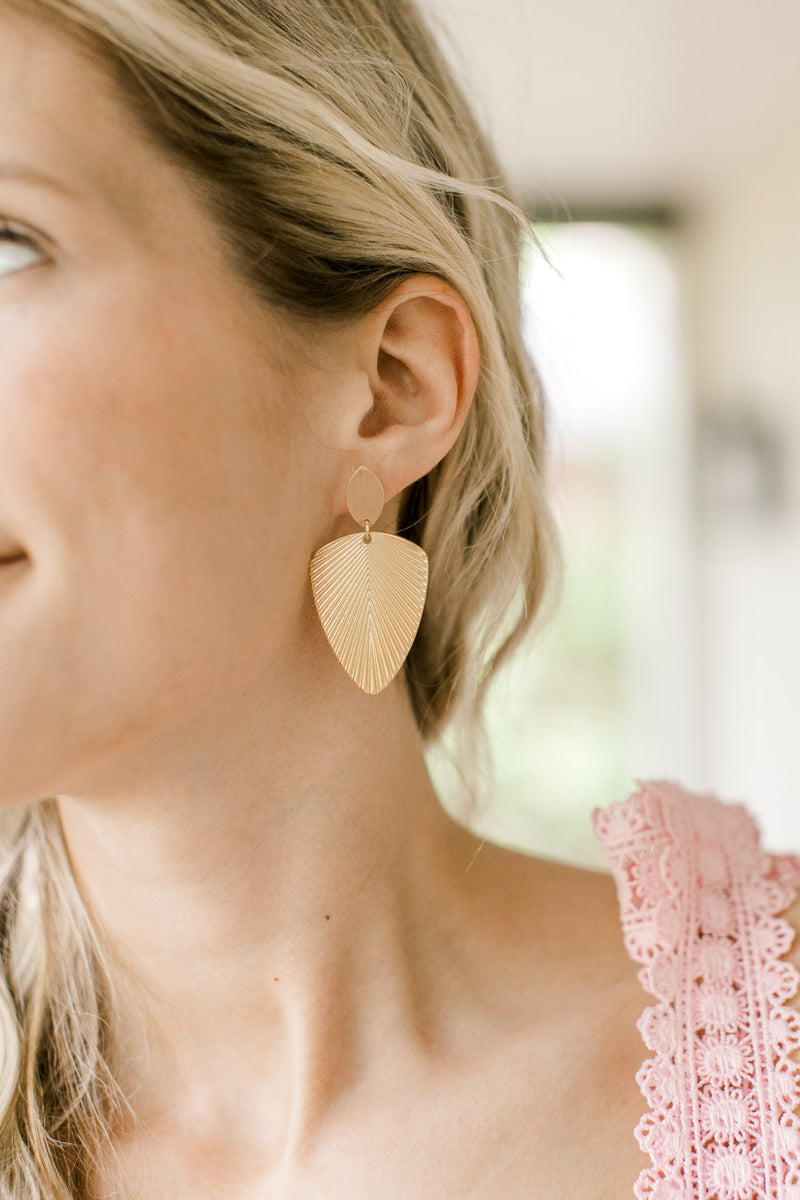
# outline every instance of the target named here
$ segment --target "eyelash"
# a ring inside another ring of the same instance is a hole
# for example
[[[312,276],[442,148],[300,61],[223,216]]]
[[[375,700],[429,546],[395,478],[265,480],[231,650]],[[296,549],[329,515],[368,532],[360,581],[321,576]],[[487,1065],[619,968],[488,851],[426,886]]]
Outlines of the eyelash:
[[[32,237],[2,218],[0,218],[0,240],[5,240],[28,246],[34,249],[39,248],[36,242]]]

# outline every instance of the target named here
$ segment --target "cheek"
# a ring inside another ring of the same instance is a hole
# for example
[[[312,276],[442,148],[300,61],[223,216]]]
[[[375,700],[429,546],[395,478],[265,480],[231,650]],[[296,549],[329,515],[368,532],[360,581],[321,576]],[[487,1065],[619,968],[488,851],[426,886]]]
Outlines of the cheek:
[[[58,770],[68,759],[93,754],[119,740],[172,721],[225,690],[249,686],[282,653],[305,586],[306,551],[302,539],[275,513],[292,484],[295,453],[288,430],[252,419],[258,404],[282,405],[282,383],[232,335],[201,328],[185,315],[179,328],[128,306],[120,313],[112,307],[70,326],[93,331],[82,343],[68,329],[51,329],[46,357],[19,349],[0,368],[3,439],[0,448],[0,524],[30,551],[34,565],[0,594],[0,761],[4,767],[0,803],[58,791]]]

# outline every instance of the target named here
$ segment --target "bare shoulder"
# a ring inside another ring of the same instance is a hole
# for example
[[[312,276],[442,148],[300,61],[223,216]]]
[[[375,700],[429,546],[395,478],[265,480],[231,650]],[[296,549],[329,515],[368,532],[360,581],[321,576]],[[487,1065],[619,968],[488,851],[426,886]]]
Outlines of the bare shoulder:
[[[610,873],[588,869],[491,845],[485,846],[480,881],[484,892],[483,911],[487,914],[496,946],[512,960],[518,960],[523,975],[526,967],[537,997],[537,1010],[548,996],[561,1014],[571,1013],[588,1024],[602,1016],[605,1009],[617,1006],[623,993],[629,996],[628,1012],[635,1014],[627,1033],[637,1053],[643,1048],[634,1021],[647,1001],[638,979],[638,970],[625,949],[615,883]]]
[[[797,970],[800,976],[800,890],[799,888],[789,907],[782,915],[788,924],[793,935],[792,943],[785,957]],[[793,1001],[794,1007],[800,1008],[800,996],[796,996]]]
[[[578,867],[556,860],[534,856],[487,842],[475,863],[476,887],[480,893],[483,908],[505,929],[513,932],[516,941],[528,942],[532,938],[550,953],[598,966],[600,960],[605,960],[611,972],[632,966],[624,947],[616,889],[612,876],[607,872]]]
[[[524,1032],[514,1052],[521,1083],[530,1068],[532,1108],[521,1124],[535,1132],[535,1145],[530,1152],[542,1195],[602,1198],[632,1194],[634,1181],[649,1162],[637,1145],[633,1132],[646,1106],[635,1077],[647,1053],[636,1023],[651,999],[640,986],[637,968],[624,947],[615,883],[609,874],[487,845],[481,868],[482,903],[497,956],[495,963],[515,1001],[510,1018]],[[572,1163],[569,1147],[580,1146],[580,1157]],[[546,1095],[545,1107],[536,1107]]]

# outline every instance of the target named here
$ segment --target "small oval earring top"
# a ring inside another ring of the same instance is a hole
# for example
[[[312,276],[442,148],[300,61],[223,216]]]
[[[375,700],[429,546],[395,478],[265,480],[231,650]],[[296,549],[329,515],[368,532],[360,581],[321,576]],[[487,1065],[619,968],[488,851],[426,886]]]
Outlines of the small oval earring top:
[[[346,492],[346,500],[349,511],[356,522],[362,526],[366,521],[372,527],[378,519],[384,506],[385,496],[382,484],[376,475],[367,466],[361,466],[354,471],[348,482]]]

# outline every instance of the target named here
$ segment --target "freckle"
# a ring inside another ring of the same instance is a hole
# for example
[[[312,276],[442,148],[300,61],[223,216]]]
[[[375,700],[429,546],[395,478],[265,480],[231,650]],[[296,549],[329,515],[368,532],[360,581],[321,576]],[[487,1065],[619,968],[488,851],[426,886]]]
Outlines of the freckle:
[[[330,920],[330,914],[325,914],[325,918],[326,920]]]

